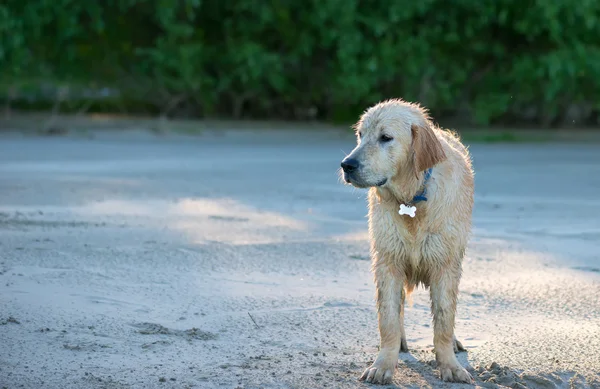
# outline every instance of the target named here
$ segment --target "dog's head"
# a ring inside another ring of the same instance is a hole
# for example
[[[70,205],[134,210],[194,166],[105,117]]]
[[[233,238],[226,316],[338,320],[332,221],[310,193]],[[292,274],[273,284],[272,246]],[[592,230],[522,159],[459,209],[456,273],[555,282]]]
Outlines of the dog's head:
[[[357,146],[341,163],[344,179],[348,183],[359,188],[383,186],[399,174],[407,175],[412,173],[416,176],[421,172],[432,167],[446,158],[442,145],[433,131],[431,122],[426,111],[418,105],[405,102],[397,98],[380,103],[368,109],[354,126],[357,136]]]

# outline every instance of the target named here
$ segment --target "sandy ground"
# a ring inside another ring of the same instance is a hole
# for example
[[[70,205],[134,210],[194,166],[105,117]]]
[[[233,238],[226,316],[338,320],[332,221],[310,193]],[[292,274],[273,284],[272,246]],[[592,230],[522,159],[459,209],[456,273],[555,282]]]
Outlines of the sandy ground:
[[[365,193],[340,184],[336,172],[343,155],[354,147],[354,139],[348,135],[313,132],[223,131],[192,137],[100,132],[92,139],[77,137],[38,137],[4,134],[0,140],[0,388],[367,388],[356,379],[377,353],[378,341],[373,282],[369,271]],[[460,361],[473,373],[478,387],[547,388],[600,388],[600,373],[600,145],[472,145],[477,186],[473,236],[465,262],[455,331],[469,352],[459,354]],[[427,291],[419,290],[405,313],[409,353],[402,353],[394,381],[397,387],[470,387],[439,382],[432,352],[432,330]]]

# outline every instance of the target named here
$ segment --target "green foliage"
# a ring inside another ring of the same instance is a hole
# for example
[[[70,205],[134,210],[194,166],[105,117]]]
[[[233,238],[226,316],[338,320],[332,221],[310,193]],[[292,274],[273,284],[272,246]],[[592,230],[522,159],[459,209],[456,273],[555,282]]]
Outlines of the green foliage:
[[[164,113],[208,116],[309,118],[315,116],[332,120],[353,120],[366,106],[385,98],[398,97],[423,103],[438,117],[450,116],[483,125],[504,122],[559,124],[574,120],[595,124],[600,114],[600,2],[593,0],[553,0],[461,0],[383,1],[379,0],[233,1],[201,0],[4,0],[0,6],[0,95],[17,102],[47,84],[70,91],[116,86],[123,104],[132,111],[143,105]]]

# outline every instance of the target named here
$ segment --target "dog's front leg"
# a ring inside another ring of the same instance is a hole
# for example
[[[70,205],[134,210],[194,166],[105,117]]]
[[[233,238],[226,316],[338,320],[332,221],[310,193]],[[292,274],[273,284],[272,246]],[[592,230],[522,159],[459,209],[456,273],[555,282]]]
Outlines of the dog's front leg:
[[[460,277],[460,272],[453,272],[446,269],[442,273],[433,278],[431,283],[430,290],[432,305],[432,310],[434,321],[434,347],[438,366],[442,380],[449,381],[471,383],[472,381],[471,375],[462,367],[458,361],[454,352],[454,329],[458,290],[458,284]]]
[[[400,313],[404,284],[404,280],[385,264],[376,262],[375,269],[375,280],[377,292],[377,299],[378,321],[380,336],[380,350],[377,358],[371,366],[365,370],[360,379],[372,383],[387,384],[391,383],[394,372],[397,365],[402,333],[401,328]]]

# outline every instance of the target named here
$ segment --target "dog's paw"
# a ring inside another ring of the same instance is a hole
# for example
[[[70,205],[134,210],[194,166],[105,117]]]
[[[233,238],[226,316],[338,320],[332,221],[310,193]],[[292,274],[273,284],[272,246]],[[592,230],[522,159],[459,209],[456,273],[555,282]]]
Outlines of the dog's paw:
[[[380,354],[377,359],[370,367],[365,370],[359,379],[360,381],[364,381],[369,383],[380,384],[390,384],[392,380],[398,360],[397,356],[393,357],[391,356],[383,356]]]
[[[443,381],[452,382],[472,383],[473,379],[469,372],[457,363],[456,365],[443,365],[439,367],[440,374]]]
[[[453,345],[454,351],[454,353],[465,352],[466,352],[466,350],[460,341],[458,341],[455,337],[454,339]]]

